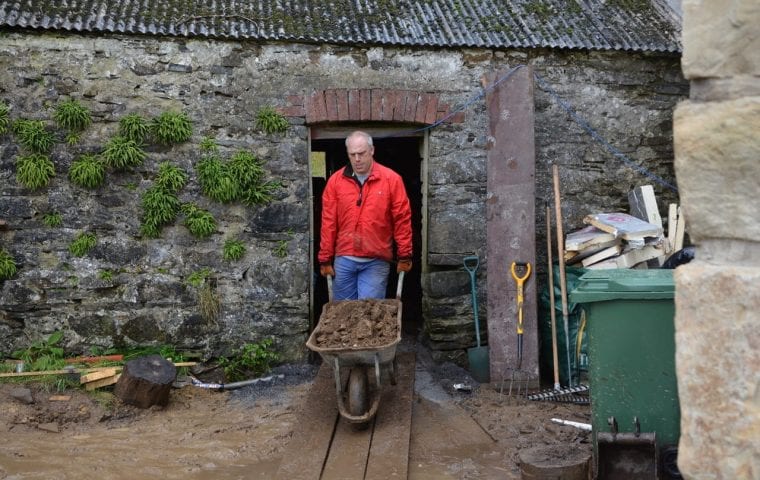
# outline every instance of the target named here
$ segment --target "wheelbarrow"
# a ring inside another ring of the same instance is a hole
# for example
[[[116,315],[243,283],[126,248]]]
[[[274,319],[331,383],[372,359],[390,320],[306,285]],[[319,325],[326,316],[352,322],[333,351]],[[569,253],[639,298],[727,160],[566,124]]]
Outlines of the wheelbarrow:
[[[319,354],[326,363],[332,367],[335,380],[337,402],[340,415],[349,423],[361,426],[371,421],[377,413],[380,401],[382,371],[388,371],[391,385],[396,385],[396,348],[401,339],[401,321],[402,315],[401,294],[405,272],[399,272],[395,301],[398,305],[396,320],[398,325],[396,338],[386,344],[372,347],[359,345],[348,347],[321,347],[317,345],[316,337],[320,332],[320,323],[313,331],[306,344],[309,349]],[[344,380],[341,376],[341,368],[350,368],[348,383],[344,390]],[[329,299],[332,303],[332,278],[327,276]],[[374,386],[370,388],[370,378],[374,380]],[[359,302],[356,300],[346,300],[350,302]]]

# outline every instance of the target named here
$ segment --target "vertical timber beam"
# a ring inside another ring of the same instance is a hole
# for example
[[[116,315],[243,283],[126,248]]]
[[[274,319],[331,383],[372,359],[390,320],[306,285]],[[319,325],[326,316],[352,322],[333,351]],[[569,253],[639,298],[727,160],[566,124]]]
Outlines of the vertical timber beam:
[[[535,224],[535,154],[534,131],[534,88],[532,67],[525,66],[516,70],[507,78],[502,80],[507,71],[489,75],[485,80],[488,86],[501,81],[486,97],[489,120],[489,149],[487,159],[487,193],[486,198],[487,232],[487,316],[491,382],[498,382],[510,377],[512,369],[518,368],[517,341],[517,286],[510,273],[510,266],[513,261],[531,263],[532,271],[524,285],[523,323],[524,327],[522,360],[520,366],[521,373],[533,380],[538,379],[538,337],[536,299]]]

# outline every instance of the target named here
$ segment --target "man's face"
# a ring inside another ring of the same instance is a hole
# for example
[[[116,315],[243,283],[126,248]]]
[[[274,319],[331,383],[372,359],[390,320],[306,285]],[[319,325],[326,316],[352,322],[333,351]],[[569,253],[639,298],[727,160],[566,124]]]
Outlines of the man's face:
[[[350,162],[354,172],[359,175],[365,175],[369,173],[373,162],[374,147],[367,145],[367,141],[364,137],[358,136],[349,139],[347,149]]]

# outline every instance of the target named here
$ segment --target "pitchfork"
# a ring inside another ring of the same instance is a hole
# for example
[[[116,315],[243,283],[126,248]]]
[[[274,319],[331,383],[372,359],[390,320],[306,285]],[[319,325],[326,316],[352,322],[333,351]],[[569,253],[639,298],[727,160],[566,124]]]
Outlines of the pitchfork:
[[[510,377],[509,395],[511,396],[514,383],[517,375],[517,393],[519,396],[524,382],[524,390],[523,395],[527,395],[529,379],[529,373],[521,371],[521,367],[523,348],[523,335],[524,331],[523,324],[524,283],[531,274],[531,263],[512,262],[510,270],[511,274],[517,285],[517,311],[518,315],[517,326],[517,368],[512,370]],[[517,270],[524,273],[521,277]],[[502,386],[501,390],[503,390],[503,379]]]

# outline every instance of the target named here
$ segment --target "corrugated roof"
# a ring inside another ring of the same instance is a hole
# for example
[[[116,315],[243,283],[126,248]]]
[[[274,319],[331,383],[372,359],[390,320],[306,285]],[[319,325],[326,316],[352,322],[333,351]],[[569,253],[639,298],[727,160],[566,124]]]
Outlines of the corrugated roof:
[[[350,44],[396,45],[431,47],[536,48],[680,52],[680,17],[662,0],[320,0],[197,0],[0,0],[0,27],[11,27],[96,33],[148,34],[173,36]]]

